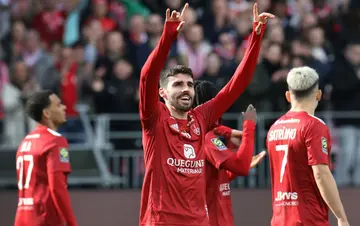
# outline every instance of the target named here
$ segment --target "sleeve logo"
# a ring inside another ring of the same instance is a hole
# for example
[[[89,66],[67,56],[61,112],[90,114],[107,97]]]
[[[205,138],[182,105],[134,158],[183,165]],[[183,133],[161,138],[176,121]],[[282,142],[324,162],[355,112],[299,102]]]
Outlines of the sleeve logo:
[[[65,148],[61,148],[60,151],[60,162],[67,163],[69,163],[69,153],[67,149]]]
[[[327,155],[328,155],[328,146],[327,139],[324,137],[321,138],[322,147],[322,151]]]
[[[225,144],[218,138],[212,138],[211,141],[215,146],[218,150],[223,151],[223,150],[227,150],[227,148]]]

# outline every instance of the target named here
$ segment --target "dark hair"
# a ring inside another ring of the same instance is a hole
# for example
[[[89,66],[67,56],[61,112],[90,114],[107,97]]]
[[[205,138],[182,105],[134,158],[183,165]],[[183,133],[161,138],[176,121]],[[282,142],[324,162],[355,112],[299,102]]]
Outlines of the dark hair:
[[[195,100],[193,106],[194,108],[206,102],[215,97],[218,92],[218,90],[216,86],[211,82],[203,80],[203,81],[200,80],[196,80],[194,85],[195,93]]]
[[[44,90],[35,93],[29,97],[26,103],[26,112],[30,118],[31,118],[37,122],[39,122],[42,120],[43,110],[48,107],[49,107],[51,103],[50,98],[51,95],[55,93],[49,90]]]
[[[175,76],[178,74],[184,74],[189,75],[192,79],[193,77],[193,73],[191,69],[183,65],[176,65],[176,66],[169,70],[164,73],[161,74],[160,79],[160,87],[162,87],[166,86],[168,82],[168,78],[174,76]]]
[[[306,98],[310,96],[313,92],[315,88],[319,86],[319,80],[317,80],[313,85],[308,88],[304,90],[299,90],[291,89],[289,86],[288,89],[293,93],[295,97],[295,98],[300,99]]]

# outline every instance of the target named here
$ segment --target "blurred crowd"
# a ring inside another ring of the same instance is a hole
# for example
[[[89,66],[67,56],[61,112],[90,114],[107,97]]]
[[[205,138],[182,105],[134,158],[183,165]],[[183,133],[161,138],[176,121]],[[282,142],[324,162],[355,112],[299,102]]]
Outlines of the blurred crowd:
[[[81,124],[78,119],[80,105],[87,105],[92,113],[136,113],[138,109],[138,83],[140,70],[162,33],[166,8],[181,10],[184,0],[0,0],[0,116],[2,120],[2,142],[17,146],[25,133],[35,125],[24,115],[24,103],[27,96],[39,89],[50,89],[56,92],[62,99],[67,108],[67,114],[70,120],[62,130],[69,131],[81,131]],[[318,110],[351,111],[360,110],[360,0],[257,0],[260,12],[268,11],[276,15],[276,19],[269,21],[255,73],[252,82],[230,111],[240,112],[251,102],[259,112],[285,111],[289,108],[284,95],[286,88],[286,75],[291,67],[307,65],[316,69],[320,76],[320,83],[323,90],[323,99]],[[183,31],[172,48],[166,68],[179,64],[184,64],[192,68],[196,79],[210,80],[220,88],[225,85],[242,59],[247,46],[247,40],[252,28],[252,8],[254,1],[246,0],[189,0],[190,7],[186,15],[186,23]],[[334,121],[336,126],[341,129],[348,145],[348,153],[360,147],[360,115],[358,119],[341,119]],[[114,127],[132,127],[130,123],[121,123]],[[360,149],[357,155],[360,163]],[[360,172],[358,181],[360,185]]]

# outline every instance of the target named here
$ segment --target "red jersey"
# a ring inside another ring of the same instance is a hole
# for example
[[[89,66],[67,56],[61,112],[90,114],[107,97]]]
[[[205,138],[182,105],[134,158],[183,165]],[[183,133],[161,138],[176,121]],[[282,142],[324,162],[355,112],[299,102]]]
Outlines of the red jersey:
[[[235,154],[214,134],[215,133],[211,131],[206,134],[205,138],[206,166],[206,199],[209,218],[210,224],[212,226],[234,226],[234,221],[232,211],[232,206],[230,190],[230,182],[235,178],[233,174],[224,169],[220,169],[220,165],[230,157]]]
[[[323,121],[305,112],[292,112],[290,111],[275,122],[270,129],[267,135],[267,145],[270,161],[272,188],[273,212],[273,216],[271,222],[271,226],[289,226],[306,225],[329,226],[328,219],[328,208],[319,191],[315,180],[311,166],[319,164],[330,164],[331,139],[329,130]]]
[[[61,172],[70,173],[71,171],[69,159],[68,146],[66,139],[56,132],[46,127],[39,125],[36,129],[26,136],[20,145],[16,155],[16,163],[18,187],[18,205],[16,215],[15,226],[37,226],[41,225],[64,226],[63,216],[57,210],[50,192],[48,181],[48,174],[54,172]]]
[[[248,85],[255,70],[261,42],[263,35],[252,34],[248,50],[242,62],[229,82],[218,94],[214,99],[188,112],[188,120],[178,120],[172,117],[167,107],[159,99],[157,90],[161,71],[165,64],[172,42],[176,39],[179,22],[166,22],[163,33],[156,47],[150,55],[141,71],[140,84],[140,116],[143,130],[142,132],[144,152],[144,160],[146,170],[142,190],[140,217],[140,225],[149,226],[162,225],[173,226],[177,225],[200,226],[206,226],[210,224],[206,215],[205,176],[204,170],[205,164],[205,153],[203,148],[205,136],[212,126],[235,101]]]

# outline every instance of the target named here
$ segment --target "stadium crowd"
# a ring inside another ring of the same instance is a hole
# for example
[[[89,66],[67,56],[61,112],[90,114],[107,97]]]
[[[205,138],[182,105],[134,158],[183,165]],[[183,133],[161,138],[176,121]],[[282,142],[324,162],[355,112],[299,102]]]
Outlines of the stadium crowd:
[[[81,104],[88,105],[91,113],[138,113],[138,82],[141,68],[160,37],[163,29],[164,13],[167,7],[178,10],[184,5],[182,0],[25,0],[0,0],[0,110],[2,143],[17,146],[23,137],[35,125],[24,114],[24,102],[28,96],[36,90],[47,89],[54,90],[65,103],[67,116],[72,118],[61,131],[81,131],[81,124],[77,118],[79,114],[77,106]],[[286,77],[290,68],[307,65],[315,69],[319,74],[323,97],[318,110],[349,111],[360,111],[360,1],[344,0],[331,1],[323,0],[258,0],[259,12],[267,11],[276,15],[276,19],[269,21],[253,80],[244,93],[231,108],[231,112],[242,112],[248,104],[253,104],[259,112],[284,112],[289,108],[284,95],[286,88]],[[170,53],[167,69],[179,63],[192,68],[195,79],[207,80],[216,84],[219,88],[225,85],[243,57],[247,44],[247,39],[252,29],[251,18],[253,1],[239,0],[188,0],[191,6],[186,14],[186,23]],[[359,163],[352,167],[359,177],[356,183],[360,186],[360,142],[360,114],[358,119],[338,119],[333,121],[341,133],[342,151],[346,157],[343,161],[345,167],[340,184],[348,185],[349,181],[347,174],[352,160],[357,159]],[[116,126],[129,126],[127,123]]]

